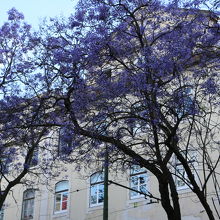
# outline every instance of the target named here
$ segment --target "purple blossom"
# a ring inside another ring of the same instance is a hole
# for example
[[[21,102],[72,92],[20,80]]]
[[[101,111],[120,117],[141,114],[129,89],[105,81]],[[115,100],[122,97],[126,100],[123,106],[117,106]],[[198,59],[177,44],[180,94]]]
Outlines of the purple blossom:
[[[16,10],[17,9],[13,8],[9,10],[8,13],[8,20],[23,20],[24,19],[24,15]]]

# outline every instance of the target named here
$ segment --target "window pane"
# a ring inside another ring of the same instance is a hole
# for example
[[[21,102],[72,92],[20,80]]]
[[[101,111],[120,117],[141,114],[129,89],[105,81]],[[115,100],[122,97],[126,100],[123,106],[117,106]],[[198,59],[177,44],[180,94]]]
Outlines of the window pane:
[[[93,196],[97,194],[97,185],[93,185],[92,187],[91,185],[91,196]]]
[[[99,172],[94,174],[91,176],[91,184],[94,184],[98,182],[102,182],[104,179],[104,177],[103,172]]]
[[[67,208],[67,207],[68,193],[66,192],[63,193],[62,202],[62,210],[66,210]]]
[[[146,169],[142,167],[142,168],[138,165],[133,165],[131,168],[131,176],[133,174],[142,173],[140,172],[145,172],[146,170]]]
[[[90,200],[90,204],[93,205],[97,203],[97,196],[93,195],[91,195]]]
[[[22,220],[26,220],[33,219],[34,209],[34,201],[35,191],[31,189],[25,191],[23,196],[22,213]]]
[[[138,184],[138,176],[132,176],[130,182],[131,180],[131,186],[133,189],[133,186],[137,186]]]
[[[187,178],[185,171],[182,165],[177,165],[176,168],[177,175],[183,177],[184,179]],[[177,187],[182,187],[186,185],[184,181],[177,177],[176,178],[176,183]]]
[[[59,202],[55,204],[55,211],[60,211],[61,203]]]
[[[68,192],[64,192],[63,195],[63,201],[66,201],[68,198]]]
[[[187,188],[189,187],[186,182],[188,181],[188,177],[183,166],[177,158],[175,158],[175,172],[176,176],[174,177],[176,185],[179,188]],[[195,174],[195,166],[197,162],[197,154],[195,150],[190,150],[190,149],[186,152],[185,150],[181,152],[181,153],[188,162],[189,167],[190,167],[193,174],[194,176]],[[182,179],[182,177],[185,180],[184,182]]]
[[[90,203],[92,204],[96,204],[97,202],[97,185],[93,185],[92,187],[91,185],[90,192]]]
[[[99,188],[98,186],[99,190],[99,193],[104,193],[104,184],[98,184]]]
[[[141,174],[139,177],[139,183],[142,184],[146,183],[146,174]]]
[[[55,192],[64,191],[64,190],[68,190],[68,181],[62,181],[58,183],[57,183],[55,188]]]
[[[132,173],[130,179],[130,186],[131,188],[136,190],[140,192],[147,193],[147,175],[144,168],[139,169],[141,168],[138,166],[134,166],[131,172]],[[130,198],[136,198],[143,197],[143,195],[137,192],[131,191],[130,192]],[[144,172],[146,173],[141,173]]]
[[[34,205],[34,199],[31,199],[23,201],[23,204],[22,217],[23,220],[33,219]]]
[[[34,150],[33,154],[32,159],[30,163],[30,167],[36,166],[38,164],[39,160],[39,148],[38,147]]]
[[[56,193],[55,200],[55,211],[67,210],[68,202],[68,192],[62,192],[57,194]]]
[[[138,195],[138,193],[134,191],[130,191],[130,196],[131,198],[139,196]],[[138,188],[136,187],[132,187],[132,189],[138,190]]]
[[[104,199],[104,185],[103,184],[99,184],[98,198],[98,203],[102,203]]]
[[[140,191],[144,193],[147,193],[146,187],[147,189],[146,185],[141,185],[140,187]]]
[[[94,174],[90,177],[90,185],[91,183],[90,190],[90,205],[98,205],[102,203],[104,198],[104,188],[103,181],[104,177],[103,172],[98,172]]]
[[[27,189],[24,193],[24,197],[23,195],[24,199],[28,199],[36,197],[35,196],[35,191],[31,189],[28,190]]]
[[[63,127],[60,129],[59,140],[58,153],[60,156],[68,154],[71,152],[71,146],[73,142],[73,135],[72,131],[68,128],[67,127]]]
[[[61,194],[56,194],[56,202],[61,202]]]
[[[98,201],[98,203],[102,203],[104,199],[104,194],[99,194]]]
[[[97,204],[97,205],[103,202],[104,198],[104,187],[103,183],[99,183],[101,184],[96,184],[91,186],[90,191],[90,204],[93,205]]]
[[[4,206],[2,206],[2,209],[0,211],[0,220],[3,220],[4,216]]]
[[[34,205],[34,200],[32,199],[30,200],[28,200],[28,210],[29,216],[33,217]]]
[[[62,204],[62,210],[66,210],[67,208],[67,201],[63,201]]]

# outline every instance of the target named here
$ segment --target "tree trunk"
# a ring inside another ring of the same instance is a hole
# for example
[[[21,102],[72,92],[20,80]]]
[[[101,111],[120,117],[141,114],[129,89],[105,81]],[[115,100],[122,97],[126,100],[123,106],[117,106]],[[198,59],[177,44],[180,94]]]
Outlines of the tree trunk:
[[[194,190],[194,191],[198,197],[206,212],[209,218],[209,220],[215,220],[215,218],[209,204],[208,203],[205,196],[204,196],[203,192],[198,189]]]
[[[161,203],[163,207],[166,212],[168,219],[169,220],[181,220],[181,217],[180,208],[176,208],[179,207],[179,201],[177,206],[177,204],[175,204],[175,208],[173,207],[172,206],[170,202],[170,197],[169,193],[168,184],[166,181],[162,180],[162,178],[160,178],[158,179],[159,183],[159,189],[161,197]],[[173,201],[173,203],[177,202],[178,201]]]

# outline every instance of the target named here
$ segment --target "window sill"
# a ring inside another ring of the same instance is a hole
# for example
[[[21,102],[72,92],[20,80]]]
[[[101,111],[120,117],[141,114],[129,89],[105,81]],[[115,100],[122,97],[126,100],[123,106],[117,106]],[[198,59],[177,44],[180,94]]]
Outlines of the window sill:
[[[55,217],[60,216],[66,216],[68,214],[68,210],[64,210],[62,211],[58,211],[53,213],[54,218]]]
[[[146,197],[141,196],[143,197],[131,198],[126,202],[127,207],[131,207],[134,206],[135,207],[137,203],[137,208],[138,206],[137,202],[138,203],[144,203],[142,202],[149,200],[144,198]]]
[[[184,186],[182,187],[177,187],[177,191],[179,194],[192,192],[192,191],[188,186]]]
[[[98,210],[102,210],[103,208],[103,203],[101,204],[99,204],[91,206],[88,207],[88,212],[90,212]]]

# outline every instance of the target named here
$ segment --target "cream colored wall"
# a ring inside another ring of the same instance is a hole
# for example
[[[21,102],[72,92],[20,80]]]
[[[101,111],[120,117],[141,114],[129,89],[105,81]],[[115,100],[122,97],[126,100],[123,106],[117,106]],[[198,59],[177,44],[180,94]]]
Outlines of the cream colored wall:
[[[80,175],[69,165],[66,173],[57,178],[47,186],[43,185],[33,186],[36,190],[34,213],[34,220],[102,220],[102,206],[94,207],[89,207],[89,180],[82,177],[86,173]],[[143,198],[132,200],[129,199],[129,194],[128,190],[112,184],[109,184],[109,220],[163,220],[167,219],[165,213],[161,207],[161,204],[153,203],[155,204],[146,204],[150,201]],[[203,209],[195,195],[191,193],[189,189],[179,191],[180,197],[180,202],[183,218],[183,220],[206,220],[208,219]],[[68,179],[70,184],[69,201],[69,206],[67,212],[60,214],[54,214],[54,189],[56,182]],[[26,188],[17,185],[13,191],[13,198],[11,193],[6,202],[5,216],[4,220],[17,220],[21,219],[22,202],[23,192]],[[129,179],[127,174],[121,174],[116,177],[110,174],[109,180],[110,179],[123,185],[129,186]],[[149,180],[148,185],[149,189],[154,195],[158,195],[158,186],[155,177],[149,174]],[[52,190],[51,193],[48,189]]]

